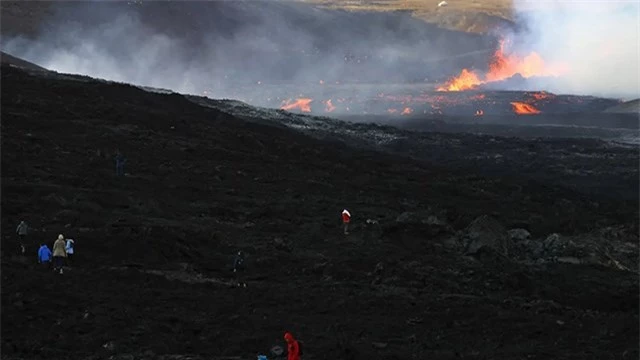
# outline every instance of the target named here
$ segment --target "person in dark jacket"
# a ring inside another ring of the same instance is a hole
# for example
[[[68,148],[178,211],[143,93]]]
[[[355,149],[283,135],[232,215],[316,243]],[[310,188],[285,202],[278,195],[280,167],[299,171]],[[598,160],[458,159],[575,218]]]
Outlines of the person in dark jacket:
[[[124,166],[126,162],[126,159],[123,154],[118,151],[115,157],[116,167],[116,175],[119,176],[124,176]]]
[[[16,233],[18,236],[20,244],[20,249],[22,254],[25,254],[26,250],[25,244],[26,238],[28,231],[28,226],[24,220],[19,223],[19,224],[16,229]]]
[[[238,287],[247,287],[247,283],[244,280],[244,272],[245,268],[244,264],[245,260],[243,251],[238,251],[234,259],[233,266],[233,271],[236,276],[236,282]]]
[[[52,256],[52,252],[48,247],[46,244],[41,244],[41,245],[38,251],[38,263],[42,264],[47,267],[49,267],[51,262]]]
[[[300,353],[300,349],[298,341],[295,338],[290,332],[285,332],[284,337],[284,338],[287,343],[287,360],[300,360],[301,358]]]

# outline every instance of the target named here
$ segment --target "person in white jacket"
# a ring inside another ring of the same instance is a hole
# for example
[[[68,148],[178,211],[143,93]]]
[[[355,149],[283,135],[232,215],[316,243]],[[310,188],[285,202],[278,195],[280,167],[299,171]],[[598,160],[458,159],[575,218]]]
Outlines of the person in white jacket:
[[[67,260],[70,266],[72,261],[74,253],[74,245],[75,243],[73,239],[66,239],[65,249],[67,254]]]

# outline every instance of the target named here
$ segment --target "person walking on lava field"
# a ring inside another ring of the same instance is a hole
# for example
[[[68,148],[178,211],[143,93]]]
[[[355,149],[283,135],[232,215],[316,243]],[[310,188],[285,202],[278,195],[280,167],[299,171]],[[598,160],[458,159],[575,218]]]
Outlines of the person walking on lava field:
[[[119,151],[117,151],[117,153],[115,157],[116,167],[116,176],[124,176],[124,166],[126,162],[126,159],[123,154]]]
[[[245,259],[244,258],[244,254],[242,251],[238,251],[234,259],[233,266],[233,271],[236,277],[235,279],[238,287],[247,287],[247,283],[244,280],[244,272],[245,268],[244,263]]]
[[[67,255],[67,261],[69,265],[71,265],[74,253],[74,243],[75,243],[73,239],[66,239],[65,248]]]
[[[50,263],[51,263],[52,253],[51,251],[46,244],[41,244],[41,245],[38,251],[38,262],[39,264],[43,264],[44,266],[49,267]]]
[[[342,212],[342,219],[344,226],[344,234],[347,235],[349,234],[348,229],[350,221],[351,216],[350,212],[346,209],[345,208]]]
[[[67,256],[66,249],[66,245],[63,234],[59,234],[58,239],[54,243],[53,249],[54,271],[58,271],[61,275],[63,272],[63,268],[65,259]]]
[[[284,338],[287,343],[287,360],[300,360],[302,355],[300,344],[294,337],[290,332],[285,332]]]
[[[20,250],[22,254],[25,254],[26,250],[25,244],[26,238],[28,231],[28,226],[24,220],[22,220],[19,224],[16,229],[16,233],[18,236],[20,244]]]

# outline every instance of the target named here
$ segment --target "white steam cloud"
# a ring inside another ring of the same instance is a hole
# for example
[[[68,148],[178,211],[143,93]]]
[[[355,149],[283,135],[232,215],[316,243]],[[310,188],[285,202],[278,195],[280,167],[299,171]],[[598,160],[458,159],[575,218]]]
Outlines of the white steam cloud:
[[[547,63],[560,63],[568,66],[568,71],[560,77],[551,81],[545,81],[548,90],[553,92],[632,99],[640,97],[640,3],[636,1],[549,1],[515,0],[514,5],[517,16],[522,20],[527,28],[526,35],[517,35],[517,44],[524,49],[535,49]]]

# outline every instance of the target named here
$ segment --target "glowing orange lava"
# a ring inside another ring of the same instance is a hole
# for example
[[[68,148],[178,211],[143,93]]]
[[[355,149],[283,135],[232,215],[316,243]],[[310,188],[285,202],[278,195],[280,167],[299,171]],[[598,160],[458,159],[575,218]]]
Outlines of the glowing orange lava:
[[[401,113],[401,115],[408,115],[412,113],[413,113],[413,109],[409,108],[410,107],[405,107]]]
[[[301,111],[304,112],[311,112],[311,108],[310,104],[313,100],[309,98],[300,98],[295,101],[291,103],[291,100],[286,100],[282,103],[281,108],[283,110],[287,110],[287,111],[296,109]]]
[[[536,76],[557,76],[561,75],[567,71],[567,66],[558,64],[552,65],[546,64],[540,55],[534,52],[522,58],[515,54],[509,54],[505,53],[505,46],[506,42],[502,40],[499,47],[493,55],[492,61],[489,65],[489,71],[485,74],[483,79],[475,72],[464,68],[459,75],[449,80],[449,81],[436,89],[439,91],[460,91],[473,89],[482,84],[504,80],[518,74],[525,78]]]
[[[458,91],[469,90],[474,88],[483,83],[474,72],[466,69],[463,69],[458,77],[452,79],[446,84],[437,88],[437,91]]]
[[[530,96],[537,101],[547,99],[551,99],[555,97],[555,95],[542,91],[541,92],[529,93]]]
[[[532,114],[538,114],[542,112],[536,108],[532,105],[526,103],[518,102],[511,102],[512,107],[514,112],[519,115]]]

